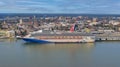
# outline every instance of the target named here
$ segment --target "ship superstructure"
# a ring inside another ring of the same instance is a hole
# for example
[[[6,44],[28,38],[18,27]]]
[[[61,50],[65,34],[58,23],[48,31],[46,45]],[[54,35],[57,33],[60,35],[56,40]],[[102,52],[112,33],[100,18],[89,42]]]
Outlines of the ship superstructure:
[[[35,42],[42,43],[46,42],[44,43],[53,42],[94,42],[95,41],[95,37],[93,35],[89,34],[82,33],[78,32],[56,32],[58,33],[54,32],[45,32],[47,33],[43,32],[41,33],[37,33],[31,34],[28,36],[23,38],[23,40],[30,42]]]

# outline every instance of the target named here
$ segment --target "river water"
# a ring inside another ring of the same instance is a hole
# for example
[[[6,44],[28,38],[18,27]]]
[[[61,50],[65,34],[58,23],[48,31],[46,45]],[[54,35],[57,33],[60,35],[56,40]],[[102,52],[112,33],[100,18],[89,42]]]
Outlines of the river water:
[[[27,43],[21,40],[0,40],[0,67],[120,67],[120,42],[118,41],[103,42],[89,43],[62,43],[56,44],[52,43],[48,44],[43,44]]]

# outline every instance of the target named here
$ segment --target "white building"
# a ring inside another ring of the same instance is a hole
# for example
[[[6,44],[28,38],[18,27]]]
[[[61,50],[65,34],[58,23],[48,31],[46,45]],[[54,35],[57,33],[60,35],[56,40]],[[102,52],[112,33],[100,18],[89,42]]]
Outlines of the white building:
[[[120,24],[120,22],[114,20],[110,20],[112,21],[109,21],[109,24],[116,25]]]

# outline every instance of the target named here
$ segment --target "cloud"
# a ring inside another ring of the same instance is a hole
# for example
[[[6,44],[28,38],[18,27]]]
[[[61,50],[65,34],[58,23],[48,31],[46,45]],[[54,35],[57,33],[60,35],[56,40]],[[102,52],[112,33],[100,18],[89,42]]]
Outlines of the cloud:
[[[11,12],[9,11],[16,12],[37,12],[35,13],[41,12],[41,13],[45,12],[48,13],[46,12],[51,13],[120,13],[120,10],[117,9],[120,9],[120,1],[110,0],[1,0],[0,3],[0,12]]]
[[[0,3],[0,7],[2,5],[5,5],[5,3],[1,1]]]
[[[47,3],[40,1],[41,2],[35,1],[16,1],[16,3],[21,4],[25,4],[23,5],[28,4],[36,4],[34,5],[38,4],[36,5],[40,4],[43,5]]]

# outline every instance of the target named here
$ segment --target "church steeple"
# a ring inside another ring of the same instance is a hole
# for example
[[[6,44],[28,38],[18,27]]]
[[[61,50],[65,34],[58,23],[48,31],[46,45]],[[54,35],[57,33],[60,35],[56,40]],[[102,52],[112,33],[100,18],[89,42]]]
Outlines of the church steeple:
[[[4,20],[3,24],[6,24],[6,21]]]
[[[20,24],[23,24],[23,22],[21,18],[19,21]]]

